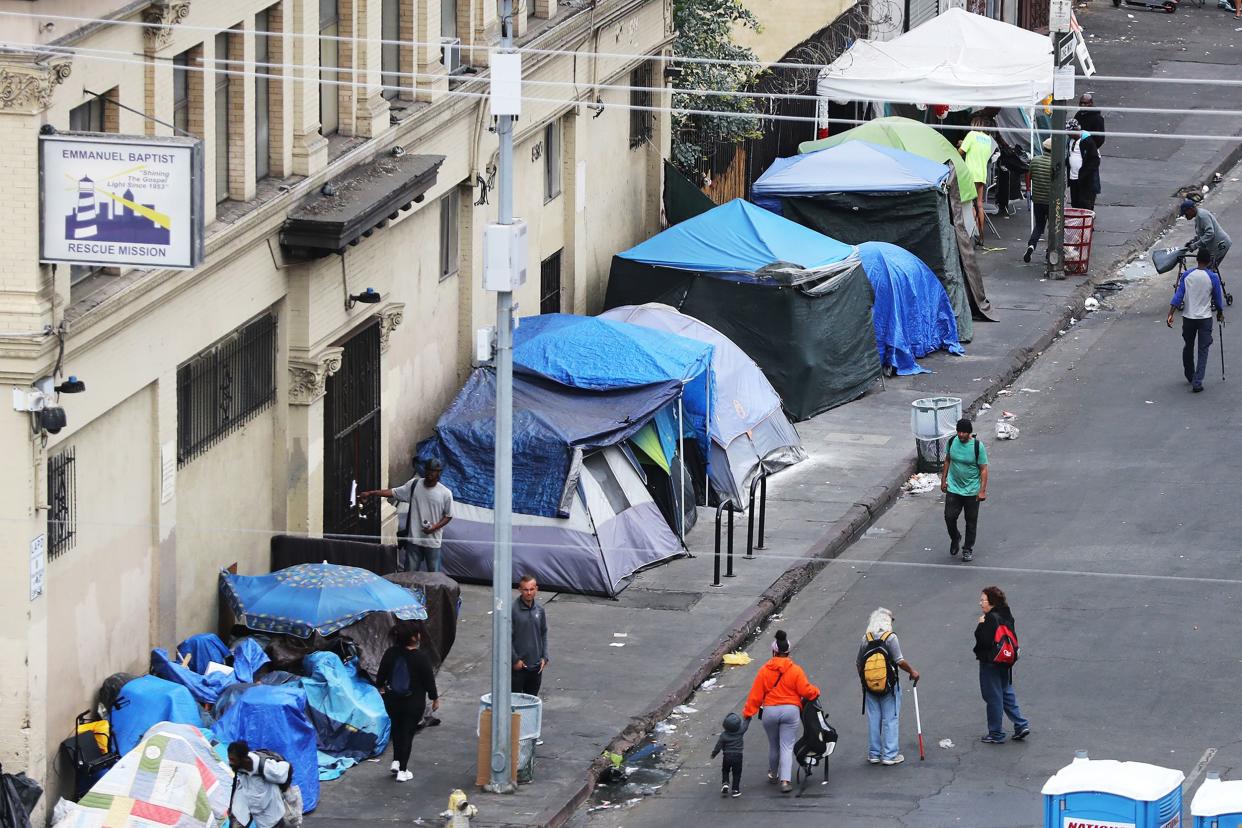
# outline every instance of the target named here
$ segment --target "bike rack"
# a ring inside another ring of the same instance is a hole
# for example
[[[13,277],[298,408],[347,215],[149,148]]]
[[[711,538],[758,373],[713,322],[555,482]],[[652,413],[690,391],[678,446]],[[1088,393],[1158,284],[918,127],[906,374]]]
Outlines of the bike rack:
[[[728,515],[727,526],[727,569],[724,577],[735,577],[733,568],[734,532],[734,517],[735,508],[731,500],[722,502],[717,506],[715,522],[714,561],[714,578],[711,587],[721,587],[721,544],[722,512],[727,511]]]
[[[769,474],[766,470],[762,470],[752,481],[750,486],[748,512],[748,531],[746,559],[754,559],[753,549],[764,549],[764,542],[766,511],[767,489],[766,482]],[[760,488],[760,495],[758,521],[758,544],[754,546],[755,501],[756,486]]]

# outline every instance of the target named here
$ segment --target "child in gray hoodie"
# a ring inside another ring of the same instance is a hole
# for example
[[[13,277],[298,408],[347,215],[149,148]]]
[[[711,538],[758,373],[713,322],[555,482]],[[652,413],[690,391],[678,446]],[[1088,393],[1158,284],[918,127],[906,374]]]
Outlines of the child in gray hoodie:
[[[743,737],[749,725],[749,719],[745,720],[735,713],[729,713],[722,722],[723,729],[711,753],[711,758],[723,752],[721,796],[729,796],[740,797],[740,781],[743,759]],[[730,773],[732,783],[730,787]]]

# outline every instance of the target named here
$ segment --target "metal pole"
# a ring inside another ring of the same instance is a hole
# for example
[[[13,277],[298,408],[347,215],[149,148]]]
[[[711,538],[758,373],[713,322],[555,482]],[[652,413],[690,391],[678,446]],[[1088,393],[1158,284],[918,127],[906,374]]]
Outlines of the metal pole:
[[[510,602],[512,589],[512,387],[513,299],[511,291],[498,291],[497,297],[496,350],[495,361],[497,380],[495,438],[495,502],[492,629],[493,635],[491,751],[489,792],[512,793],[511,697],[512,639]],[[498,223],[513,224],[513,116],[501,114],[498,119],[499,156]],[[501,52],[512,51],[512,0],[501,0]]]
[[[735,577],[733,569],[734,533],[734,506],[731,500],[728,504],[727,533],[727,567],[725,577]]]
[[[1066,185],[1066,156],[1067,142],[1064,133],[1067,120],[1065,107],[1070,102],[1065,99],[1054,99],[1054,109],[1052,115],[1052,202],[1049,207],[1047,250],[1048,254],[1047,277],[1060,280],[1065,278],[1064,261],[1064,216]],[[1055,32],[1050,35],[1052,39],[1054,67],[1059,68],[1069,63],[1073,55],[1073,40],[1069,32]],[[1068,56],[1062,56],[1062,48],[1070,50]]]
[[[678,437],[679,443],[679,473],[680,479],[678,496],[674,499],[679,508],[678,518],[679,536],[682,546],[685,546],[685,476],[685,468],[686,460],[684,448],[684,418],[683,407],[684,389],[683,385],[683,396],[679,396],[678,403],[678,423],[679,433]]]
[[[764,543],[766,515],[766,505],[767,473],[763,472],[760,478],[760,496],[757,549],[761,550],[765,548]]]

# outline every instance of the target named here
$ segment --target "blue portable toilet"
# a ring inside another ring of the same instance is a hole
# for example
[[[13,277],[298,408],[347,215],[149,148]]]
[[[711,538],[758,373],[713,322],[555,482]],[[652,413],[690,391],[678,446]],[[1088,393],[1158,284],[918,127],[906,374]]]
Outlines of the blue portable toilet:
[[[1050,778],[1042,789],[1044,800],[1044,828],[1181,828],[1183,775],[1181,771],[1143,763],[1111,760],[1090,760],[1085,751],[1079,751],[1075,759]]]
[[[1206,779],[1197,792],[1191,803],[1191,812],[1194,828],[1242,828],[1242,780],[1225,782],[1221,780],[1218,773],[1209,772]]]

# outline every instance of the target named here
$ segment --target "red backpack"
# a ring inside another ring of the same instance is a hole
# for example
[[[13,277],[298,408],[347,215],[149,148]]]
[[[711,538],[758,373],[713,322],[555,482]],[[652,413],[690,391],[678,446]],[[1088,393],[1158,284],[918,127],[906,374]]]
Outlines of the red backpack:
[[[1019,658],[1020,650],[1016,634],[1011,627],[998,620],[994,640],[992,659],[992,663],[1003,666],[1013,666]]]

